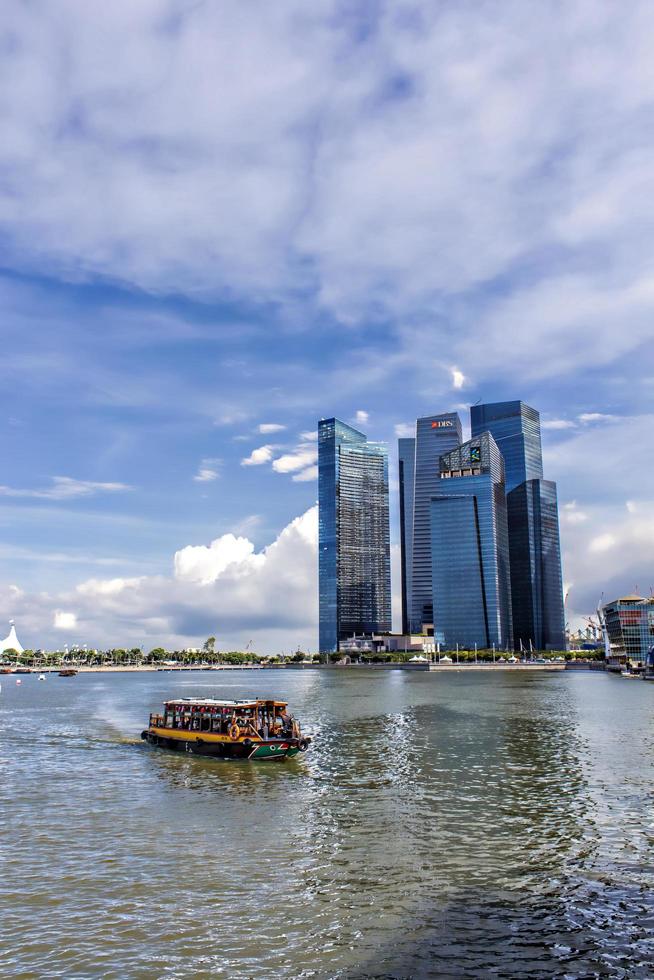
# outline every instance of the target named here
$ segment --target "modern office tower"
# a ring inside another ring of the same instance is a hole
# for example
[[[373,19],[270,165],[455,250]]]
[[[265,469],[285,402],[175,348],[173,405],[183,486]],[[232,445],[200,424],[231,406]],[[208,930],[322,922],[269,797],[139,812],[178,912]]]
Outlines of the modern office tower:
[[[505,464],[510,549],[514,640],[516,648],[565,649],[565,629],[556,484],[543,479],[542,454],[539,413],[520,400],[471,406],[471,431],[473,436],[484,430],[490,431],[502,453]]]
[[[408,603],[410,610],[410,632],[421,633],[424,627],[434,623],[432,588],[432,549],[430,524],[431,498],[440,483],[439,460],[442,455],[461,444],[462,438],[461,422],[457,413],[446,413],[417,419],[416,426],[414,486],[411,555],[410,596]]]
[[[319,636],[320,652],[337,652],[339,642],[356,634],[391,631],[391,613],[390,548],[387,449],[383,444],[368,442],[364,434],[335,418],[319,421],[318,430],[319,464]]]
[[[557,497],[556,483],[542,479],[531,479],[517,486],[507,496],[514,638],[516,649],[565,650],[565,626]]]
[[[506,490],[507,494],[515,487],[526,480],[543,478],[540,417],[538,412],[521,401],[509,401],[471,406],[470,412],[471,422],[471,436],[476,436],[485,431],[491,432],[503,456],[505,467]]]
[[[448,648],[488,648],[505,649],[512,646],[512,630],[508,532],[503,458],[491,433],[483,433],[441,457],[439,483],[430,503],[433,576],[433,598],[435,637]]]
[[[401,583],[402,593],[402,633],[407,635],[410,631],[411,575],[412,571],[414,494],[415,474],[415,450],[416,442],[415,438],[399,438],[398,443],[399,476],[400,520]]]

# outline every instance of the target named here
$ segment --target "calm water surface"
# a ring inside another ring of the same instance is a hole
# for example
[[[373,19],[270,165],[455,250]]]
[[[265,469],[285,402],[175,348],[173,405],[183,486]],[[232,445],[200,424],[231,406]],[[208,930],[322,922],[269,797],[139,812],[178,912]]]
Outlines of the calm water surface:
[[[0,698],[0,861],[0,974],[4,977],[129,978],[261,978],[596,977],[654,977],[654,730],[654,685],[602,675],[509,672],[488,677],[476,673],[312,672],[80,675],[74,679],[3,676]],[[150,712],[173,695],[242,697],[255,694],[283,696],[317,739],[304,758],[283,764],[251,764],[205,760],[146,747],[138,738]]]

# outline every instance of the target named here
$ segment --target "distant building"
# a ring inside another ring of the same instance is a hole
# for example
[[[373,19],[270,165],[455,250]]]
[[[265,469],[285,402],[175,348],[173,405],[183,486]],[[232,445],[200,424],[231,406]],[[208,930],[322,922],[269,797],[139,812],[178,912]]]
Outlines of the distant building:
[[[10,627],[9,635],[0,641],[0,654],[1,654],[8,650],[12,650],[19,654],[23,653],[24,649],[18,640],[15,628],[14,621],[10,619],[9,623]]]
[[[364,434],[334,417],[318,422],[319,475],[319,643],[321,652],[336,652],[340,643],[358,634],[368,635],[391,629],[390,549],[387,448],[383,444],[368,442]]]
[[[504,458],[507,497],[512,589],[512,613],[515,647],[527,649],[565,649],[565,621],[563,601],[561,558],[556,484],[543,479],[543,469],[540,418],[538,411],[520,400],[471,406],[471,432],[474,437],[485,430],[491,432]]]
[[[556,483],[541,479],[528,480],[514,488],[507,496],[514,638],[516,649],[564,650],[566,645],[557,496]]]
[[[431,498],[437,490],[440,478],[439,471],[439,460],[442,455],[460,444],[462,440],[461,422],[457,413],[444,413],[418,419],[416,425],[415,450],[412,493],[408,482],[409,468],[406,455],[401,457],[405,488],[404,498],[405,516],[404,532],[401,530],[401,548],[405,562],[410,559],[405,578],[406,588],[406,601],[409,623],[403,625],[404,632],[421,633],[434,622],[432,578],[432,546],[430,522]],[[413,512],[411,525],[409,523],[411,503]],[[405,451],[411,449],[407,444]]]
[[[399,476],[400,522],[401,586],[402,614],[402,634],[408,634],[410,627],[410,608],[412,592],[413,530],[415,472],[415,458],[416,438],[399,438],[398,443]]]
[[[635,595],[629,595],[613,601],[603,606],[602,612],[608,637],[609,649],[608,661],[613,663],[644,667],[654,652],[654,597],[646,598]]]
[[[503,459],[493,436],[486,431],[441,457],[439,480],[430,501],[434,623],[436,636],[449,650],[458,645],[465,648],[511,648],[513,639],[511,605],[508,531]]]

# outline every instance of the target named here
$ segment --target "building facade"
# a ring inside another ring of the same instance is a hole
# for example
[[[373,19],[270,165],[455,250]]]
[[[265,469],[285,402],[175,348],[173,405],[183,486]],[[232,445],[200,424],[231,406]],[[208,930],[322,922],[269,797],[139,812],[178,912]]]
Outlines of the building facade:
[[[471,436],[476,436],[485,431],[491,432],[503,456],[505,467],[505,481],[507,494],[517,486],[527,480],[543,478],[543,473],[540,416],[538,412],[521,401],[509,401],[488,404],[474,405],[470,408]]]
[[[643,667],[649,662],[654,654],[654,597],[646,598],[635,595],[629,595],[604,605],[602,612],[609,643],[608,656],[609,662],[620,664]]]
[[[383,444],[368,442],[364,434],[335,418],[320,420],[318,429],[319,473],[319,638],[320,652],[337,652],[340,643],[356,634],[370,635],[374,632],[385,632],[391,629],[390,547],[387,449]]]
[[[399,438],[398,443],[400,523],[401,585],[402,615],[402,634],[408,634],[410,626],[410,614],[413,549],[413,525],[414,503],[415,467],[415,454],[416,442],[415,438]]]
[[[515,649],[564,650],[566,643],[557,494],[556,484],[542,479],[526,480],[507,495],[514,638]]]
[[[460,445],[462,438],[461,422],[457,412],[419,418],[416,423],[415,454],[413,490],[413,523],[411,531],[411,569],[408,581],[407,605],[410,619],[408,632],[421,633],[434,622],[432,576],[431,498],[437,492],[440,481],[439,460],[442,455]],[[406,539],[403,543],[403,549],[406,554]]]
[[[513,641],[507,512],[504,479],[504,463],[498,447],[491,433],[483,433],[441,457],[438,487],[430,500],[434,636],[450,650],[456,647],[510,649]]]
[[[543,469],[540,418],[538,411],[520,400],[471,406],[471,432],[474,437],[483,431],[491,432],[503,456],[505,467],[511,571],[514,642],[516,649],[565,649],[565,623],[556,483],[543,479]]]

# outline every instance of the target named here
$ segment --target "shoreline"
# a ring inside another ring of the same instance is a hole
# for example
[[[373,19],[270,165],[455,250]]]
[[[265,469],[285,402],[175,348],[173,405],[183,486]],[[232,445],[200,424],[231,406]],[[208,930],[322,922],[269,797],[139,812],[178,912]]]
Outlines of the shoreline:
[[[247,665],[216,665],[209,668],[199,666],[161,667],[154,665],[103,665],[83,666],[68,668],[60,666],[36,667],[30,668],[30,674],[58,674],[61,669],[74,669],[78,674],[97,673],[149,673],[153,672],[170,673],[213,673],[225,671],[278,670],[327,670],[331,671],[362,670],[401,670],[433,673],[457,671],[475,671],[479,670],[488,672],[513,670],[532,671],[564,671],[575,667],[567,668],[567,664],[557,663],[550,664],[468,663],[441,664],[437,663],[413,664],[396,662],[392,663],[338,664],[301,664]],[[13,672],[3,676],[14,676]],[[20,670],[19,674],[28,673]]]

